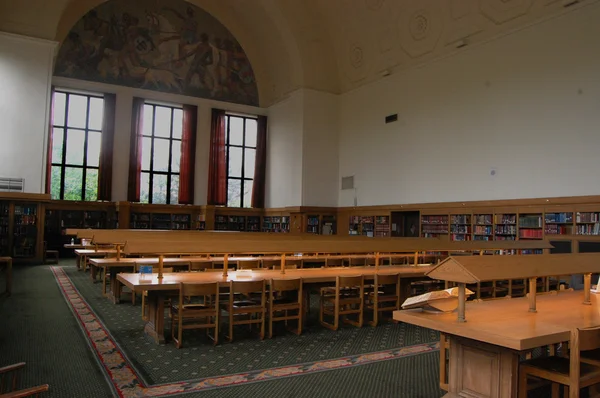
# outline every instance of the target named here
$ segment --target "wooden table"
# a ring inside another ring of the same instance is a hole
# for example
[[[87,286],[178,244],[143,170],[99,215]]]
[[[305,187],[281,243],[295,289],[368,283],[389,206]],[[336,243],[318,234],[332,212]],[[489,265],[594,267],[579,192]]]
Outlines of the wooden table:
[[[163,279],[159,280],[157,274],[152,274],[150,281],[140,281],[140,274],[127,274],[121,273],[117,275],[117,280],[135,292],[149,292],[146,301],[148,308],[148,320],[145,326],[145,333],[153,339],[157,344],[164,343],[165,339],[164,332],[164,302],[166,297],[178,294],[180,283],[205,283],[218,282],[224,287],[228,287],[230,281],[249,281],[277,279],[287,279],[302,278],[304,284],[317,283],[330,283],[335,281],[336,276],[364,275],[366,280],[372,280],[376,272],[374,267],[324,268],[292,269],[287,270],[283,275],[280,270],[253,270],[250,275],[241,277],[237,272],[230,272],[226,278],[219,272],[165,273]],[[430,270],[430,266],[417,267],[395,266],[380,267],[377,273],[381,275],[392,274],[401,274],[401,293],[406,298],[410,293],[410,280],[414,278],[422,278],[426,272]]]
[[[584,296],[582,291],[569,291],[556,294],[537,295],[537,313],[530,312],[527,298],[502,299],[491,301],[467,303],[467,321],[459,324],[455,312],[440,314],[427,313],[420,310],[394,311],[394,319],[400,321],[439,331],[450,338],[450,359],[447,397],[471,396],[484,397],[513,397],[517,396],[519,354],[537,347],[569,341],[571,328],[600,326],[600,308],[597,295],[592,295],[591,305],[583,305]],[[441,346],[441,354],[445,350]]]
[[[10,257],[0,257],[0,263],[6,263],[5,272],[6,278],[6,289],[5,291],[8,296],[10,296],[12,292],[12,258]]]
[[[117,251],[116,249],[76,249],[75,253],[77,257],[76,263],[78,269],[82,269],[85,270],[87,266],[87,258],[103,258],[112,255],[116,255]],[[93,272],[92,279],[94,280],[96,275]],[[93,268],[91,271],[95,271]]]

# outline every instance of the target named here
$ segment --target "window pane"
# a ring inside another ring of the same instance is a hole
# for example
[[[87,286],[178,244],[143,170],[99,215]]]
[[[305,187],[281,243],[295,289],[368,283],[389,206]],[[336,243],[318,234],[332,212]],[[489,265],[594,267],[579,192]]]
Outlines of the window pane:
[[[64,126],[65,118],[66,94],[57,92],[54,94],[53,115],[53,125]]]
[[[256,147],[257,135],[257,121],[254,119],[246,119],[246,132],[245,130],[246,137],[246,141],[245,145],[248,146],[252,147]]]
[[[63,145],[63,138],[64,130],[61,128],[53,128],[52,147],[52,163],[62,163]]]
[[[92,166],[99,167],[99,160],[101,145],[101,133],[97,132],[91,132],[91,130],[88,134],[87,166]]]
[[[255,158],[256,150],[254,149],[245,149],[244,168],[244,177],[247,178],[254,178],[255,162]]]
[[[51,171],[51,198],[55,200],[59,200],[60,199],[61,177],[61,167],[59,166],[52,166]]]
[[[87,169],[86,173],[85,196],[85,201],[97,201],[98,181],[98,169]]]
[[[241,197],[241,180],[228,179],[228,186],[227,207],[240,207],[241,200],[240,195]]]
[[[103,115],[104,101],[102,98],[98,98],[90,97],[89,121],[88,128],[98,130],[102,130],[103,119]]]
[[[149,203],[149,173],[142,172],[141,174],[140,189],[140,202],[145,203]]]
[[[76,168],[66,167],[65,170],[64,197],[65,200],[82,200],[82,190],[83,168]]]
[[[169,161],[169,140],[163,139],[154,139],[154,148],[153,167],[153,171],[168,171]]]
[[[161,204],[166,204],[167,192],[167,175],[154,174],[153,177],[152,201],[152,203]]]
[[[229,130],[230,138],[229,145],[243,145],[243,118],[237,117],[230,117],[230,125]]]
[[[80,130],[75,130],[69,129],[67,132],[66,159],[66,164],[79,165],[83,165],[84,144],[85,138],[85,132]]]
[[[178,204],[179,186],[179,175],[173,175],[171,176],[170,197],[170,204]]]
[[[180,172],[181,149],[181,141],[173,140],[172,143],[172,149],[171,172],[178,173]]]
[[[143,116],[143,135],[148,135],[148,136],[152,135],[153,113],[153,106],[149,105],[144,105]]]
[[[183,110],[181,109],[174,109],[173,116],[173,138],[180,139],[182,138],[183,122]]]
[[[151,148],[152,138],[147,137],[143,137],[142,140],[142,170],[150,170]]]
[[[171,121],[171,108],[156,106],[155,127],[155,136],[163,137],[167,138],[170,137]]]
[[[247,208],[251,207],[252,192],[253,186],[253,180],[244,180],[244,184],[243,203],[244,207]]]
[[[69,95],[68,118],[68,127],[84,128],[86,127],[87,113],[87,101],[88,97],[79,95]]]
[[[229,147],[229,157],[228,161],[229,165],[229,172],[228,176],[233,177],[242,177],[242,148],[234,147]]]

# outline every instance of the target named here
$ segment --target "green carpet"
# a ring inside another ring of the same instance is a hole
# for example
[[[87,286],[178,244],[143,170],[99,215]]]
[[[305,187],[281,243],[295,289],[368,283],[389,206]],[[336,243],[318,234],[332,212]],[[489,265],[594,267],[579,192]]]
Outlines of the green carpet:
[[[313,321],[301,337],[278,330],[277,338],[260,341],[256,336],[236,331],[236,341],[213,346],[201,331],[190,331],[183,336],[186,347],[178,350],[172,344],[156,345],[143,335],[140,305],[132,306],[128,301],[115,306],[101,295],[101,284],[92,284],[88,273],[78,272],[70,260],[60,262],[73,284],[108,330],[144,384],[155,390],[172,383],[277,368],[294,365],[318,364],[324,361],[434,342],[439,339],[436,332],[402,324],[383,324],[376,328],[366,326],[360,329],[349,326],[336,332],[325,330]],[[34,267],[16,267],[15,272],[15,287],[13,297],[0,299],[0,316],[10,327],[0,328],[0,366],[20,361],[29,362],[22,381],[25,387],[49,382],[51,390],[47,397],[110,397],[114,395],[79,325],[61,293],[49,267]],[[439,359],[437,350],[403,357],[267,380],[246,382],[242,385],[213,388],[203,391],[191,391],[184,395],[192,397],[242,397],[255,395],[269,397],[439,397],[443,395],[437,385]]]
[[[61,294],[51,271],[48,266],[14,266],[13,293],[11,297],[1,296],[0,304],[0,367],[19,362],[27,362],[26,368],[22,373],[22,388],[43,384],[50,384],[50,392],[45,396],[56,397],[113,397],[112,392],[77,322]],[[4,279],[0,284],[4,288]]]

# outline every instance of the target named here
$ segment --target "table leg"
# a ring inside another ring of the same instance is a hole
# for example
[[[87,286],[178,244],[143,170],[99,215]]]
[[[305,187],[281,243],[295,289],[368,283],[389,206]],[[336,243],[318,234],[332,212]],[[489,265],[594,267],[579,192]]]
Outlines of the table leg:
[[[77,254],[76,257],[76,262],[77,270],[80,271],[81,269],[81,255]]]
[[[583,304],[587,305],[591,305],[590,297],[591,283],[591,278],[592,274],[591,273],[587,273],[585,274],[584,275],[584,300]]]
[[[110,268],[109,273],[110,291],[107,297],[115,304],[121,303],[120,302],[121,284],[117,278],[118,273],[118,269]],[[103,282],[104,290],[106,285],[104,281]],[[105,274],[106,276],[106,271]]]
[[[164,305],[165,297],[163,293],[149,290],[145,301],[148,312],[148,320],[145,325],[144,330],[145,334],[153,339],[156,344],[164,344],[165,340],[164,331]]]

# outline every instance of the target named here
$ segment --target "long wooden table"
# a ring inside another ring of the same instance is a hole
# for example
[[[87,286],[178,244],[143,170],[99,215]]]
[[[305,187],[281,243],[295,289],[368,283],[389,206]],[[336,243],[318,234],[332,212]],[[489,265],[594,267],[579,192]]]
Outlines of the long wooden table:
[[[520,353],[542,346],[568,341],[571,329],[600,326],[600,308],[597,295],[592,295],[591,305],[583,305],[584,295],[581,291],[568,291],[555,294],[537,295],[537,313],[529,312],[527,298],[502,299],[493,301],[477,302],[470,302],[466,304],[469,316],[466,322],[457,322],[456,313],[433,314],[417,310],[394,311],[395,320],[439,331],[450,339],[450,356],[448,385],[449,389],[448,397],[470,396],[485,397],[513,397],[517,396],[518,380],[518,366]]]
[[[117,275],[118,281],[132,290],[139,293],[147,292],[148,320],[145,326],[145,333],[153,339],[157,344],[164,343],[165,339],[164,332],[164,302],[166,297],[177,294],[181,283],[204,283],[219,282],[223,287],[227,287],[230,281],[249,281],[277,279],[287,279],[302,278],[304,284],[334,282],[337,276],[364,275],[366,280],[372,280],[376,272],[375,267],[328,268],[288,269],[285,274],[281,274],[280,270],[254,270],[249,273],[230,272],[226,278],[218,272],[165,273],[163,279],[159,280],[157,274],[152,274],[150,281],[140,281],[140,275],[121,273]],[[387,266],[379,268],[378,274],[382,275],[393,274],[400,274],[402,296],[407,297],[410,293],[410,280],[416,278],[422,278],[426,272],[430,270],[430,266],[407,267],[403,266]]]
[[[6,289],[5,291],[8,296],[10,296],[12,292],[12,258],[10,257],[0,257],[0,263],[4,263],[6,264],[5,268],[6,282]]]

